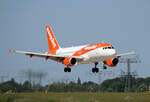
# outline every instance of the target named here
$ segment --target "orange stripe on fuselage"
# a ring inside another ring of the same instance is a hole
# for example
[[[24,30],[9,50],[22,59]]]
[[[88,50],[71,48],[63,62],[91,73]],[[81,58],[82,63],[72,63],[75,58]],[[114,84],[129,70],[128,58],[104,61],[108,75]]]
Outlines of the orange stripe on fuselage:
[[[73,54],[73,56],[80,56],[94,50],[98,48],[105,47],[112,47],[112,45],[105,43],[101,43],[97,44],[87,45],[88,46],[84,47]]]

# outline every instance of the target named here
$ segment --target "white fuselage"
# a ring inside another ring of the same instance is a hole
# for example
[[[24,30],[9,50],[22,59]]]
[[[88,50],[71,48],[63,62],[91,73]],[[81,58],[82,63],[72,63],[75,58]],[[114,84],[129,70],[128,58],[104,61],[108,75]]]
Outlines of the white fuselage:
[[[97,62],[104,61],[113,57],[116,55],[116,50],[114,48],[110,49],[107,49],[106,46],[104,50],[104,47],[99,47],[101,48],[97,48],[90,51],[86,53],[81,55],[81,56],[85,57],[85,59],[81,61],[78,61],[78,64],[86,64],[93,63]],[[87,46],[88,45],[86,45],[82,46],[71,47],[65,48],[61,48],[58,50],[57,50],[56,54],[59,55],[73,56],[74,54],[75,53],[81,49]],[[88,47],[86,48],[87,50],[92,49],[92,47]]]

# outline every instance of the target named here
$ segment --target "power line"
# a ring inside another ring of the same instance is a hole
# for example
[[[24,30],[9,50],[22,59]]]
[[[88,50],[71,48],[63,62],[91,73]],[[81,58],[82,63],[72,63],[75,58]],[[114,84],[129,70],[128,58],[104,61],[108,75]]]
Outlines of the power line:
[[[131,91],[131,87],[133,86],[132,83],[133,83],[132,80],[133,75],[135,78],[136,74],[137,73],[131,73],[131,63],[141,63],[141,61],[138,56],[133,57],[135,58],[122,58],[120,59],[120,63],[126,63],[127,65],[127,73],[124,74],[126,75],[122,75],[126,77],[125,90],[125,91],[129,91],[127,92]],[[122,73],[121,72],[121,74],[122,74]]]

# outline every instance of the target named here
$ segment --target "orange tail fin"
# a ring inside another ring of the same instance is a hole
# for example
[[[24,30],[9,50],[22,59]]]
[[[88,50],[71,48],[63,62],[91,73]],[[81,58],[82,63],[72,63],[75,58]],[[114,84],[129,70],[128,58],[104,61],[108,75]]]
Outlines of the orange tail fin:
[[[60,48],[58,43],[54,35],[50,26],[46,26],[47,37],[48,41],[49,51],[50,54],[54,54],[55,55],[57,50]]]

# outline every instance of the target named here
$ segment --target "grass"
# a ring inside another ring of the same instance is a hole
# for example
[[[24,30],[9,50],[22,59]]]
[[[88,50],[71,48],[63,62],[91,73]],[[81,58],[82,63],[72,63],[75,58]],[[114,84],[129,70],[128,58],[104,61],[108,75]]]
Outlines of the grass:
[[[85,93],[80,92],[70,93],[72,92],[68,93],[50,93],[46,94],[42,93],[25,93],[9,94],[0,94],[0,102],[150,102],[150,94],[149,92],[145,93]]]
[[[14,98],[16,98],[14,96],[9,94],[9,95],[4,94],[0,94],[0,102],[14,102]]]

